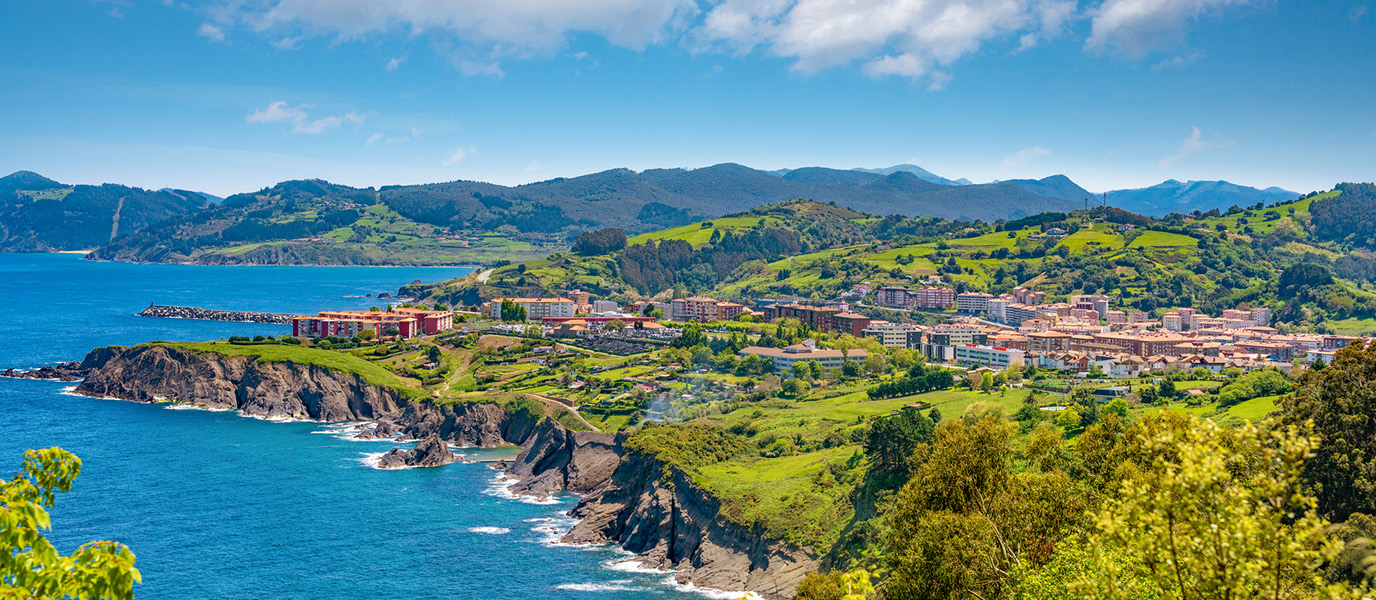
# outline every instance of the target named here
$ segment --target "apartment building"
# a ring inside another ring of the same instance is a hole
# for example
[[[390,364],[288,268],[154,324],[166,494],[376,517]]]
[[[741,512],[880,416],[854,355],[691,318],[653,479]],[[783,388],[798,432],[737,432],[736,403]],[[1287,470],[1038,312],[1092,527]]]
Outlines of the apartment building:
[[[998,369],[1003,369],[1015,364],[1023,364],[1027,353],[1023,351],[1006,348],[1001,348],[971,344],[955,346],[955,361],[959,364],[970,366],[983,366]]]
[[[956,307],[959,312],[972,313],[982,313],[987,311],[988,307],[988,302],[995,297],[991,294],[980,292],[966,292],[956,296]]]
[[[901,324],[884,321],[871,321],[862,332],[863,337],[874,339],[887,348],[910,348],[910,338],[915,338],[920,331],[917,327],[909,324]]]
[[[527,320],[536,321],[551,317],[558,318],[571,318],[576,314],[577,304],[572,300],[565,298],[497,298],[488,303],[486,312],[490,318],[500,319],[502,302],[508,300],[525,309]]]

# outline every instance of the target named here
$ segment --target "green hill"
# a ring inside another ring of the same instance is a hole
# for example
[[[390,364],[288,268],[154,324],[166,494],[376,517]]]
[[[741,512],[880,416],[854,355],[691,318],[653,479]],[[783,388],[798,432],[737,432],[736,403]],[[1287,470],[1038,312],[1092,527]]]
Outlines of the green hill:
[[[203,197],[108,184],[98,186],[82,185],[66,185],[27,171],[20,171],[0,179],[0,252],[43,252],[81,250],[98,247],[121,235],[134,232],[172,216],[184,214],[201,208],[206,202]]]
[[[201,264],[336,264],[341,265],[481,263],[513,258],[519,260],[543,255],[564,246],[546,245],[541,237],[526,235],[515,227],[468,228],[469,222],[455,222],[447,226],[415,220],[396,211],[376,189],[360,189],[314,180],[286,182],[252,194],[238,194],[196,213],[180,215],[129,236],[121,237],[91,254],[92,259],[149,262],[185,262]]]
[[[880,218],[816,202],[794,201],[766,206],[733,216],[629,237],[623,249],[589,256],[567,253],[496,269],[481,283],[475,277],[414,287],[406,292],[442,302],[469,304],[504,295],[555,295],[571,287],[625,300],[699,293],[746,300],[789,295],[820,300],[833,298],[857,285],[914,285],[916,280],[938,275],[959,289],[1004,293],[1019,285],[1045,291],[1052,300],[1083,292],[1115,295],[1124,306],[1149,311],[1189,305],[1211,313],[1243,304],[1272,307],[1279,322],[1317,328],[1339,320],[1349,329],[1376,328],[1376,269],[1366,250],[1329,241],[1333,234],[1312,224],[1311,206],[1322,212],[1344,193],[1338,191],[1259,208],[1152,219],[1108,207],[990,224],[953,222],[938,219]],[[1333,276],[1331,282],[1309,277],[1298,286],[1286,282],[1285,273],[1309,272],[1310,265]],[[1045,233],[1057,228],[1067,231],[1063,237]]]

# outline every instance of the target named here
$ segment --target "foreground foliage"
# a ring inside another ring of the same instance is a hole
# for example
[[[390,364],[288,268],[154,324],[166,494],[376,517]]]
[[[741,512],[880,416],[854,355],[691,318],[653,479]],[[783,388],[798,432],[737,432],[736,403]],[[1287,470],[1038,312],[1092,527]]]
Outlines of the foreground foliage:
[[[24,472],[0,484],[0,599],[102,599],[121,600],[133,598],[133,585],[141,581],[141,575],[134,566],[135,556],[126,546],[112,541],[96,541],[85,544],[65,557],[44,537],[42,531],[52,528],[48,511],[54,504],[56,493],[69,491],[81,469],[81,459],[60,448],[25,451]]]

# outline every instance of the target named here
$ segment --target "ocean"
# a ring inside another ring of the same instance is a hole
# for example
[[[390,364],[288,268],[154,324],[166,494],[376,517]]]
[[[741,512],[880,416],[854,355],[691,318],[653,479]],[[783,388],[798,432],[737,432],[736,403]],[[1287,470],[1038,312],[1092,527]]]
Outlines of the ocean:
[[[68,383],[0,378],[0,478],[19,472],[24,449],[60,446],[81,456],[84,468],[72,491],[58,496],[49,538],[65,553],[90,540],[116,540],[131,547],[144,580],[134,591],[141,599],[543,599],[667,599],[736,598],[742,595],[674,585],[669,574],[643,569],[616,548],[560,545],[556,540],[573,524],[564,514],[577,500],[565,495],[542,504],[512,498],[485,464],[454,464],[434,469],[376,470],[369,463],[394,443],[352,441],[341,427],[309,422],[272,422],[216,412],[74,396]],[[0,371],[81,359],[93,347],[158,340],[178,341],[289,333],[286,326],[157,319],[132,316],[150,303],[271,312],[309,313],[332,308],[363,308],[386,303],[364,295],[390,292],[414,280],[434,281],[464,275],[468,269],[387,267],[221,267],[88,262],[72,255],[0,254],[0,280],[5,296],[0,322]],[[515,456],[514,449],[468,449],[460,452],[473,459]]]

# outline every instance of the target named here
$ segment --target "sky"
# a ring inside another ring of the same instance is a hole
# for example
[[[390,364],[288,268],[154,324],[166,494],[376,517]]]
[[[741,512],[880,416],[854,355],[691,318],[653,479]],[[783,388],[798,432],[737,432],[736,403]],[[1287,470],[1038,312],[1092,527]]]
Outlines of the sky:
[[[947,178],[980,182],[1065,174],[1090,191],[1144,187],[1168,180],[1220,180],[1307,192],[1376,176],[1376,0],[292,0],[0,0],[0,171],[32,170],[66,183],[112,183],[197,190],[222,195],[256,190],[287,179],[319,178],[361,187],[466,179],[513,185],[616,168],[697,168],[730,161],[765,170],[810,166],[876,168],[912,162]]]

